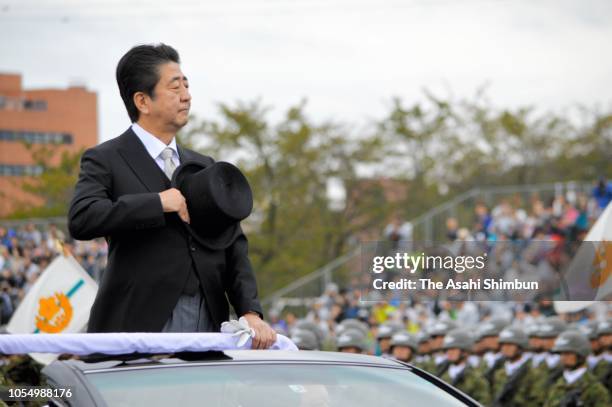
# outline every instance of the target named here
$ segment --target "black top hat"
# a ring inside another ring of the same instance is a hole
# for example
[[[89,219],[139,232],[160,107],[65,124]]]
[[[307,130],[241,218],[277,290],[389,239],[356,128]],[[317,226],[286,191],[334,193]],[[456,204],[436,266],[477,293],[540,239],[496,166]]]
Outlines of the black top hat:
[[[197,161],[186,161],[175,169],[172,179],[172,186],[180,190],[186,200],[190,218],[190,224],[185,224],[194,237],[204,246],[214,249],[222,249],[230,246],[237,237],[241,234],[240,221],[248,217],[252,211],[253,203],[252,191],[246,178],[236,166],[226,162],[217,162],[207,165]]]

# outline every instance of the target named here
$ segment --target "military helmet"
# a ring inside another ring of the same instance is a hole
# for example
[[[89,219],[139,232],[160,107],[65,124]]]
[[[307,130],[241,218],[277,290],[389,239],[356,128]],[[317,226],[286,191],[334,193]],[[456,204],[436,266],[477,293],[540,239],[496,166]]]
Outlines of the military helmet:
[[[541,338],[554,338],[558,336],[567,329],[567,325],[564,321],[557,317],[549,317],[544,320],[539,326],[534,336]]]
[[[434,336],[442,336],[447,334],[451,330],[457,328],[457,324],[453,321],[438,321],[428,329],[428,334],[433,337]]]
[[[555,341],[552,351],[556,353],[565,352],[572,352],[584,357],[588,356],[592,351],[591,345],[587,337],[579,331],[575,330],[571,330],[562,333]]]
[[[296,330],[308,330],[314,333],[317,338],[318,344],[320,348],[325,338],[325,335],[322,329],[314,322],[302,319],[297,321],[292,330],[292,334]]]
[[[507,327],[500,332],[499,337],[499,343],[501,344],[505,343],[510,344],[515,344],[524,349],[528,348],[528,337],[526,333],[522,329],[514,327]]]
[[[602,321],[598,324],[597,331],[597,335],[599,336],[603,335],[612,334],[612,320],[605,320],[607,321]]]
[[[336,340],[336,346],[339,350],[343,348],[350,347],[355,347],[363,351],[366,347],[365,338],[361,331],[354,329],[347,329],[338,336]]]
[[[524,328],[525,332],[529,338],[537,338],[539,333],[539,328],[540,328],[538,323],[530,323],[524,326]]]
[[[347,329],[355,329],[359,330],[363,332],[364,336],[366,336],[368,332],[368,328],[366,324],[360,320],[350,318],[352,319],[346,319],[342,321],[337,325],[336,330],[337,336]]]
[[[301,350],[319,350],[319,345],[318,340],[314,332],[304,329],[299,329],[294,331],[291,339],[297,347]]]
[[[409,334],[408,332],[402,331],[403,332],[398,332],[394,334],[391,338],[390,346],[406,346],[411,348],[416,353],[418,347],[418,343],[415,337]]]
[[[381,324],[378,328],[376,335],[376,339],[379,340],[383,339],[390,338],[398,331],[397,326],[391,324],[385,323],[386,324]]]
[[[458,348],[470,352],[474,345],[474,339],[470,332],[465,329],[453,329],[446,334],[443,341],[442,348],[445,349]]]
[[[508,323],[505,319],[497,318],[493,318],[481,324],[477,330],[478,338],[481,339],[485,337],[494,336],[498,336],[501,331],[506,327]]]
[[[430,338],[430,336],[424,330],[418,331],[415,336],[415,338],[418,344],[421,344],[429,340]]]
[[[595,320],[590,320],[592,321],[588,321],[585,325],[580,326],[579,330],[586,335],[589,340],[596,340],[598,337],[598,328],[599,322]]]

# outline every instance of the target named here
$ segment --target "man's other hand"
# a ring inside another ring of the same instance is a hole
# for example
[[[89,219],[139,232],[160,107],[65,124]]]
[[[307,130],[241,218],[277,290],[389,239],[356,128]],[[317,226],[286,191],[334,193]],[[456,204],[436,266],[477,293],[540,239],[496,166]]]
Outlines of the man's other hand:
[[[175,188],[172,188],[159,193],[160,198],[164,213],[165,212],[177,212],[180,218],[186,223],[190,223],[190,219],[185,198],[184,197],[179,190]]]
[[[255,336],[252,340],[252,349],[266,349],[272,346],[276,341],[276,332],[264,321],[255,313],[248,313],[243,316],[247,321],[249,325],[255,332]]]

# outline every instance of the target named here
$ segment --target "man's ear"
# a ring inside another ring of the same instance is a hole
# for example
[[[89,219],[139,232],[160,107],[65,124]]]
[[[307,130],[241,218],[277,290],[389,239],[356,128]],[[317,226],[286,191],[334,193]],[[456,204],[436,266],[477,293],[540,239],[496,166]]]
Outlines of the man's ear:
[[[133,101],[136,107],[142,115],[143,114],[149,114],[149,109],[150,97],[143,92],[136,92],[133,96]]]

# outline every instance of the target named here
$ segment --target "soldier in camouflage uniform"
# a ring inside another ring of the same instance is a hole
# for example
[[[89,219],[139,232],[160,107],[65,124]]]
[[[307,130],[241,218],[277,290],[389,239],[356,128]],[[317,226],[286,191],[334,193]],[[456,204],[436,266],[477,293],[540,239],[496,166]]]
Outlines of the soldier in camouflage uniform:
[[[528,338],[525,332],[519,328],[509,327],[501,331],[499,337],[499,341],[505,360],[503,367],[497,370],[494,375],[493,401],[492,406],[515,407],[527,407],[540,405],[532,398],[532,387],[535,379],[528,356],[525,352],[528,348]]]
[[[553,348],[553,352],[561,353],[561,361],[564,370],[562,375],[550,389],[544,407],[573,406],[596,407],[610,406],[609,396],[605,388],[588,370],[586,366],[586,358],[592,350],[588,338],[578,331],[572,330],[563,333],[558,337]]]
[[[474,341],[471,335],[468,331],[461,329],[454,329],[445,335],[442,348],[446,351],[447,360],[449,361],[449,368],[439,377],[444,381],[459,389],[484,405],[490,404],[490,391],[488,383],[479,370],[472,367],[466,360],[474,347]]]
[[[599,379],[604,385],[608,389],[610,398],[612,399],[612,320],[607,320],[599,323],[597,328],[598,342],[601,347],[603,359],[606,361],[606,368],[602,368],[597,372]]]
[[[421,331],[416,334],[416,340],[418,344],[418,353],[414,359],[414,365],[424,370],[430,371],[432,361],[430,353],[430,349],[429,336],[425,331]]]
[[[488,382],[491,392],[494,386],[494,376],[496,371],[503,367],[504,358],[499,349],[499,334],[504,329],[507,323],[504,319],[495,318],[481,324],[478,330],[478,340],[475,346],[478,351],[483,353],[481,362],[478,368],[481,372],[483,376]]]
[[[391,339],[394,333],[397,332],[397,327],[391,324],[386,323],[379,326],[376,333],[377,349],[376,354],[379,356],[390,357],[390,345]]]
[[[546,395],[546,389],[550,388],[561,376],[563,371],[559,355],[551,351],[558,336],[566,330],[567,325],[564,321],[557,317],[550,317],[542,321],[532,333],[537,344],[537,351],[532,358],[531,362],[536,382],[534,384],[532,388],[532,397],[541,405],[544,403]]]
[[[394,333],[391,339],[390,345],[390,349],[391,357],[396,359],[405,363],[412,363],[415,355],[418,349],[418,344],[415,338],[405,331]]]
[[[436,323],[427,331],[430,336],[430,341],[429,341],[432,354],[432,363],[430,363],[430,368],[429,372],[439,377],[448,369],[449,363],[446,359],[446,355],[442,347],[444,337],[450,330],[458,328],[457,327],[456,323],[452,321],[441,321]]]
[[[586,335],[590,342],[591,346],[591,354],[588,356],[586,361],[589,371],[600,380],[603,380],[608,369],[609,364],[604,357],[604,350],[599,341],[598,326],[600,321],[592,320],[587,323],[582,329],[582,332]]]

